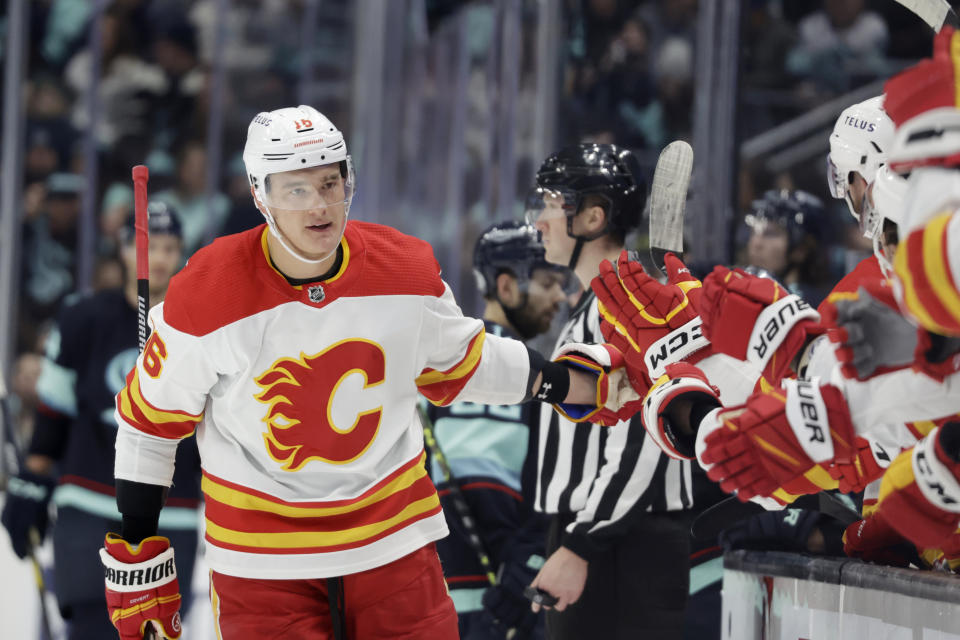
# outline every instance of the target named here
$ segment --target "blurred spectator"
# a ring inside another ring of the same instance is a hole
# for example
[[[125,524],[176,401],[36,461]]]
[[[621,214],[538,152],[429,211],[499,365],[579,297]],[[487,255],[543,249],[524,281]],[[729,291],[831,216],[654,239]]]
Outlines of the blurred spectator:
[[[103,14],[101,43],[102,51],[100,79],[97,85],[99,108],[95,131],[98,144],[105,148],[124,138],[142,136],[148,129],[150,96],[162,94],[165,88],[164,79],[160,69],[138,57],[135,50],[132,30],[124,20],[124,13],[116,6],[112,6]],[[82,98],[91,88],[93,65],[93,54],[88,46],[71,58],[65,70],[65,79],[80,99],[75,102],[71,121],[79,131],[91,126],[87,102]]]
[[[40,324],[52,316],[61,300],[75,288],[75,266],[77,243],[77,220],[80,209],[80,199],[85,185],[81,176],[65,173],[54,173],[47,179],[43,206],[39,214],[23,223],[23,241],[22,248],[20,345],[28,349],[35,343]]]
[[[829,91],[838,92],[850,89],[855,81],[861,78],[884,75],[888,70],[884,56],[889,40],[888,27],[875,12],[865,10],[864,0],[824,0],[823,8],[805,17],[798,25],[799,42],[788,58],[788,69],[798,75],[811,78],[820,87]]]
[[[649,147],[658,149],[675,139],[691,139],[692,124],[693,84],[693,50],[689,42],[681,38],[672,38],[664,42],[658,53],[654,71],[657,89],[657,98],[644,109],[638,109],[633,103],[625,102],[619,104],[620,115],[635,129],[641,132]]]
[[[674,38],[679,38],[692,45],[696,36],[697,0],[654,0],[640,4],[637,14],[649,28],[650,50],[652,54],[650,61],[654,64],[659,51],[667,40]]]
[[[793,78],[785,72],[787,56],[796,42],[797,36],[793,27],[774,12],[772,0],[749,0],[745,9],[746,14],[741,39],[742,54],[740,71],[743,84],[753,88],[787,88],[794,82]]]
[[[251,197],[250,186],[241,155],[237,154],[230,162],[228,168],[227,197],[229,198],[230,206],[229,214],[222,231],[223,235],[238,233],[264,223],[264,217],[256,207]]]
[[[173,188],[155,193],[155,199],[167,203],[178,211],[183,228],[183,256],[187,258],[205,243],[208,225],[212,225],[215,234],[219,235],[230,210],[230,202],[223,193],[216,191],[209,206],[206,197],[205,182],[207,156],[205,146],[198,140],[188,140],[180,147],[175,168],[176,172],[176,182]]]
[[[162,148],[169,148],[184,137],[200,137],[204,134],[205,118],[201,124],[195,119],[198,97],[205,89],[205,73],[199,65],[197,37],[194,26],[181,15],[173,14],[156,24],[151,50],[153,58],[161,70],[166,81],[151,109],[151,122],[155,137],[155,143]]]

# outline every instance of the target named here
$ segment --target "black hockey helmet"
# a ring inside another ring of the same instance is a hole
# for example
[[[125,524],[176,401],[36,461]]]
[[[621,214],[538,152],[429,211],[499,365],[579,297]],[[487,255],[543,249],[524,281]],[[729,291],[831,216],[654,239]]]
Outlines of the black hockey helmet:
[[[797,247],[807,236],[819,241],[826,221],[824,203],[816,196],[801,190],[792,191],[784,189],[766,191],[761,199],[753,200],[751,208],[745,219],[747,226],[756,232],[768,224],[778,224],[786,230],[790,249]]]
[[[175,208],[163,201],[155,200],[149,202],[147,210],[148,216],[148,228],[150,234],[169,235],[182,239],[183,235],[182,226],[179,215]],[[135,216],[131,215],[122,229],[120,239],[122,243],[133,242],[135,237]]]
[[[531,226],[515,221],[495,223],[485,230],[476,241],[473,257],[474,272],[479,290],[485,297],[493,298],[496,291],[496,278],[501,272],[508,271],[516,277],[520,286],[524,289],[535,268],[545,268],[556,269],[557,267],[546,262],[544,247],[536,230]]]
[[[593,194],[600,196],[607,214],[607,227],[603,232],[623,235],[640,224],[646,196],[646,184],[641,174],[638,160],[630,150],[611,144],[583,143],[559,150],[544,161],[536,175],[536,187],[532,195],[534,200],[544,192],[563,196],[563,207],[567,215],[568,234],[575,238],[571,231],[572,217],[582,209],[584,197]],[[536,219],[536,202],[528,202],[528,222],[531,212]]]

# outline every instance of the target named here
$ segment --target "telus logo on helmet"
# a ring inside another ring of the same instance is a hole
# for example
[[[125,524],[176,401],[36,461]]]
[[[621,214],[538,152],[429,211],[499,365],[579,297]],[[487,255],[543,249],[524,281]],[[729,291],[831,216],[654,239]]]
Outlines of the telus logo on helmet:
[[[845,116],[845,124],[855,128],[857,128],[871,132],[875,131],[875,124],[852,116]]]

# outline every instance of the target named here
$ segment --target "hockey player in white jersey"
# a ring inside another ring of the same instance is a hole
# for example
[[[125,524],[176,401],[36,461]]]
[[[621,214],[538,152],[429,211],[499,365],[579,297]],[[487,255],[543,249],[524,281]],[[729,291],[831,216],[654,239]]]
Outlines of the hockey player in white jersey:
[[[250,124],[244,156],[254,202],[267,221],[264,226],[218,240],[197,252],[171,283],[165,302],[150,310],[151,337],[116,400],[117,502],[123,518],[121,535],[108,534],[102,552],[110,617],[124,639],[139,638],[149,623],[166,639],[180,636],[178,587],[170,542],[156,535],[156,524],[173,471],[173,459],[179,440],[196,433],[204,472],[206,560],[211,568],[210,591],[218,637],[374,638],[456,638],[457,620],[432,542],[448,533],[437,495],[424,467],[423,437],[416,411],[418,392],[439,405],[464,400],[494,404],[516,404],[532,397],[593,405],[617,400],[608,388],[611,378],[547,362],[519,342],[486,334],[480,320],[463,317],[427,244],[383,226],[347,219],[357,180],[341,132],[317,110],[303,106],[258,114]]]

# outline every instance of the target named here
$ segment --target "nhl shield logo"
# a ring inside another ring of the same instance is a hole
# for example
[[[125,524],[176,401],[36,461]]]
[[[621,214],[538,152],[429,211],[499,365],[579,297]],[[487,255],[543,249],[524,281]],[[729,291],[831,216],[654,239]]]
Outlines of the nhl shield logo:
[[[308,295],[311,302],[316,303],[323,301],[325,297],[325,293],[323,287],[320,285],[313,285],[308,288]]]

